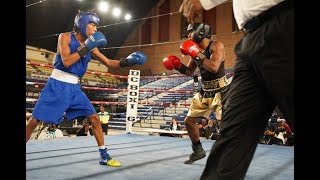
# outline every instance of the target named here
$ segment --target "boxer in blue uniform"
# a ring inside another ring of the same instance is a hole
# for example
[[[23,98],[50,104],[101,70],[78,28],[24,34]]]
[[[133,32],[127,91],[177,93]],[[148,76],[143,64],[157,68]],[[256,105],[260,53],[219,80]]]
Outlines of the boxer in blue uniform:
[[[135,65],[136,64],[141,65],[145,63],[147,58],[143,52],[135,52],[131,54],[126,58],[122,58],[120,61],[109,59],[98,50],[99,47],[103,47],[107,45],[107,41],[105,37],[102,33],[97,31],[97,26],[100,22],[100,20],[96,13],[92,11],[79,11],[74,20],[74,32],[61,33],[58,38],[57,53],[53,71],[46,85],[43,89],[35,106],[32,116],[26,127],[26,142],[28,142],[33,130],[37,127],[40,121],[43,121],[47,123],[59,124],[63,119],[64,113],[69,121],[78,117],[87,117],[90,121],[94,130],[94,135],[98,145],[100,154],[99,164],[103,165],[114,166],[121,166],[121,163],[111,158],[105,146],[104,139],[99,117],[96,111],[85,93],[82,92],[80,87],[79,80],[85,74],[89,62],[93,57],[101,62],[106,66],[112,68],[116,68]]]

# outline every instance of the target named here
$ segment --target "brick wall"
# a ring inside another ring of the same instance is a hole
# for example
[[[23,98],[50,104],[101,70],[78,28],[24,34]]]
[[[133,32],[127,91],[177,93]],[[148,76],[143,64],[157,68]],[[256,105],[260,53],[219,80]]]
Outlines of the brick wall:
[[[119,59],[126,56],[135,51],[143,51],[148,57],[146,64],[142,66],[138,66],[136,65],[132,67],[112,69],[108,69],[110,73],[115,74],[127,75],[130,69],[135,69],[143,71],[151,71],[152,74],[158,74],[167,72],[162,63],[163,58],[169,55],[175,55],[181,59],[183,63],[187,64],[189,58],[188,56],[182,57],[179,48],[182,41],[180,38],[181,13],[177,13],[182,0],[170,0],[170,12],[173,12],[170,16],[170,32],[158,32],[158,18],[152,18],[151,25],[152,23],[151,32],[151,45],[141,44],[141,27],[146,20],[141,21],[139,25],[134,29],[128,37],[123,46],[127,46],[140,45],[135,47],[122,48],[118,52],[115,59]],[[226,51],[226,60],[225,67],[232,70],[235,60],[235,56],[233,51],[236,44],[242,37],[243,35],[242,31],[232,32],[232,4],[229,2],[216,7],[216,33],[213,38],[221,41],[224,43]],[[161,1],[148,13],[147,17],[160,15],[158,13],[158,9],[161,3],[169,1]],[[165,42],[159,43],[158,39],[159,35],[158,33],[169,33],[169,41]]]

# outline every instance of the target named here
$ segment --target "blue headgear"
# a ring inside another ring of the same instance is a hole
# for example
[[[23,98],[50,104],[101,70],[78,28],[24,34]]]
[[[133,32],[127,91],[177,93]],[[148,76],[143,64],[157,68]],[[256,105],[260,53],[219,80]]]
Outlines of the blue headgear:
[[[198,45],[202,40],[202,39],[206,38],[210,39],[212,34],[211,28],[210,26],[203,23],[195,23],[192,25],[193,24],[189,24],[187,28],[187,32],[190,33],[192,31],[194,31],[194,39],[193,39]]]
[[[87,38],[86,31],[86,27],[88,23],[96,23],[94,24],[99,25],[100,21],[100,18],[92,11],[89,11],[85,12],[81,12],[75,17],[74,21],[74,25],[79,29],[81,33],[84,38]]]

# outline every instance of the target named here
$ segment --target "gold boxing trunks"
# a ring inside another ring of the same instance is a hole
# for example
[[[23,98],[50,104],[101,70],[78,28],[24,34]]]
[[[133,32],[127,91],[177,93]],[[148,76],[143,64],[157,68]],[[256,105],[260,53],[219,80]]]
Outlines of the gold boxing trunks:
[[[227,85],[228,83],[228,79],[226,77],[226,75],[222,77],[221,78],[209,81],[202,81],[202,89],[205,91],[211,91],[218,90]]]
[[[203,96],[201,92],[196,93],[192,100],[187,116],[190,117],[203,117],[208,119],[212,112],[214,112],[217,120],[221,120],[222,109],[220,89],[224,87],[229,84],[227,79],[226,76],[221,77],[221,78],[210,81],[202,81],[202,84]]]

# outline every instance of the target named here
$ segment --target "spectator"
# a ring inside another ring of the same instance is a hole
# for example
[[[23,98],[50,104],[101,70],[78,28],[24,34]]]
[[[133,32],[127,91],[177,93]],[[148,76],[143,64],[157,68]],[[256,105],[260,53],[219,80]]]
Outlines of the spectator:
[[[172,124],[171,122],[169,129],[170,127],[170,130],[177,131],[177,130],[181,130],[182,128],[181,129],[181,125],[174,117],[172,120]]]
[[[37,140],[41,140],[55,138],[59,138],[63,137],[63,134],[61,130],[59,129],[58,128],[59,125],[53,124],[52,123],[47,126],[49,127],[44,128],[41,132],[37,139]]]
[[[94,134],[94,132],[91,124],[89,120],[85,119],[82,121],[82,125],[83,124],[81,128],[76,131],[76,135],[79,136],[93,136]]]
[[[181,125],[175,118],[173,118],[171,123],[170,124],[169,128],[165,128],[165,130],[169,131],[166,133],[160,133],[160,136],[164,136],[175,137],[181,137],[183,136],[178,134],[172,133],[169,132],[172,131],[178,131],[182,130]]]
[[[280,145],[278,144],[282,144],[281,140],[277,138],[277,135],[276,137],[275,133],[277,126],[277,121],[273,119],[270,119],[267,126],[265,131],[264,133],[263,140],[264,138],[264,143],[270,145],[275,144]]]
[[[182,130],[181,125],[174,117],[172,120],[172,124],[171,122],[169,129],[170,128],[171,131],[178,131]],[[171,134],[172,137],[181,137],[182,139],[182,135],[176,134]]]
[[[110,117],[109,113],[105,111],[105,107],[102,105],[101,104],[99,108],[100,112],[98,114],[99,116],[102,128],[104,134],[107,135],[108,133],[108,124]]]
[[[205,118],[200,119],[197,123],[197,126],[199,130],[199,136],[201,137],[205,137],[205,128],[208,124],[208,120]]]
[[[276,138],[281,140],[279,144],[280,145],[294,146],[293,145],[293,135],[288,132],[284,126],[284,123],[280,121],[280,122],[277,123],[277,127],[275,131],[275,135],[274,135]]]
[[[217,123],[217,120],[209,120],[208,123],[207,127],[206,125],[204,131],[205,131],[205,135],[206,139],[217,140],[220,135],[219,130]]]
[[[293,136],[294,134],[291,129],[288,123],[287,124],[285,119],[278,119],[277,121],[282,123],[282,124],[288,133]]]

